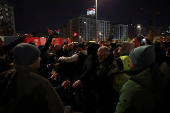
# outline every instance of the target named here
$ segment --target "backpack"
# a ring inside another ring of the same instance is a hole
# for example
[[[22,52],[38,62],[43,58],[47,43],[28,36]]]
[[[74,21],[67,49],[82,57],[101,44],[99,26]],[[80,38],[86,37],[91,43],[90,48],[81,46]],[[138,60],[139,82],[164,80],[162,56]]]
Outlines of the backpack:
[[[6,71],[0,74],[0,113],[4,113],[9,111],[12,108],[14,108],[16,101],[16,93],[17,95],[16,88],[17,87],[16,80],[16,73],[15,69],[11,69],[11,70]]]

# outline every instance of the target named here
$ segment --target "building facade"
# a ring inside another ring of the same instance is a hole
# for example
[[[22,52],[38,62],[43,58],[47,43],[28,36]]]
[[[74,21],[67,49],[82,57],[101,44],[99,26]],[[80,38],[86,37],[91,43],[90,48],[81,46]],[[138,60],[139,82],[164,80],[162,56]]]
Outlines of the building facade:
[[[70,23],[65,24],[67,25],[61,26],[60,31],[61,29],[60,35],[61,33],[61,38],[70,38]]]
[[[70,38],[72,38],[72,41],[78,42],[85,41],[95,41],[96,39],[96,30],[95,17],[86,15],[79,15],[69,21],[70,29]],[[98,27],[97,29],[98,33],[97,31],[98,37],[101,39],[99,40],[104,40],[105,37],[109,37],[110,33],[110,21],[106,21],[108,20],[102,18],[98,18],[97,27]],[[77,37],[73,36],[75,32],[76,34],[77,32]]]
[[[4,24],[3,23],[3,22],[7,23],[8,27],[9,25],[9,30],[13,32],[12,35],[15,35],[15,27],[14,14],[13,7],[12,6],[8,6],[8,2],[4,1],[0,1],[0,25]]]
[[[113,30],[112,28],[113,32],[113,40],[121,39],[126,38],[123,40],[127,40],[128,34],[128,25],[119,23],[113,23],[112,26]]]

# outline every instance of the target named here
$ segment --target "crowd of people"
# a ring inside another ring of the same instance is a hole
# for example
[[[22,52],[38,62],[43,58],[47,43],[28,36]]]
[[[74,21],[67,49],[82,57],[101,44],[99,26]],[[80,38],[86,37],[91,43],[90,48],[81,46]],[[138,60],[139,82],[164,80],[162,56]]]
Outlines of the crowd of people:
[[[144,44],[141,41],[141,37],[134,38],[131,42],[112,43],[108,44],[103,41],[99,41],[98,43],[87,43],[71,44],[65,43],[62,45],[55,45],[51,44],[53,36],[53,30],[48,30],[49,36],[45,45],[37,46],[35,42],[22,43],[26,36],[21,37],[9,44],[4,44],[3,38],[0,38],[0,112],[3,113],[68,113],[76,112],[89,113],[108,113],[112,112],[119,113],[153,113],[157,112],[166,113],[170,112],[168,103],[170,99],[169,94],[170,82],[170,45],[165,41],[152,43],[147,37]]]

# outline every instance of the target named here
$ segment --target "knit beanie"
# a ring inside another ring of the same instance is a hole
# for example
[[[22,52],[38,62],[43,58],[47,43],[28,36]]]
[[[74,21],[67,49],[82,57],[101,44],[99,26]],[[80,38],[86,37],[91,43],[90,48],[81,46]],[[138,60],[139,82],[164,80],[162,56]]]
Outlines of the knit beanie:
[[[25,65],[27,66],[32,64],[39,58],[40,54],[40,53],[39,49],[32,45],[27,43],[20,43],[22,44],[18,44],[15,48],[14,47],[13,54],[16,64]]]
[[[122,56],[123,55],[129,55],[129,54],[132,50],[133,49],[136,47],[131,43],[127,41],[124,41],[122,45],[122,47],[120,51],[120,55]]]
[[[134,49],[130,52],[129,56],[131,61],[135,66],[139,67],[143,67],[148,66],[154,63],[155,63],[155,54],[154,47],[150,45],[146,45],[148,46],[141,46]]]

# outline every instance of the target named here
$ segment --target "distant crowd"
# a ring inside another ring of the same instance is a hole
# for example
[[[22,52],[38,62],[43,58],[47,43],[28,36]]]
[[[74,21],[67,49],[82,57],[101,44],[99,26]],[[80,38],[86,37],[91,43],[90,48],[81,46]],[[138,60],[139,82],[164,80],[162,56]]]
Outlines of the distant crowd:
[[[61,45],[56,44],[56,45],[51,44],[53,37],[53,31],[48,29],[49,36],[45,44],[45,45],[36,46],[36,42],[22,43],[26,37],[31,37],[30,34],[23,36],[8,44],[4,44],[4,39],[0,36],[0,113],[74,113],[78,112],[83,113],[108,113],[112,112],[119,113],[154,113],[158,112],[163,113],[169,113],[170,111],[169,106],[170,96],[170,43],[163,41],[153,43],[147,38],[145,38],[145,42],[141,42],[143,37],[136,37],[131,42],[125,41],[117,43],[107,43],[103,41],[98,41],[98,43],[84,43],[84,42],[76,44],[72,43],[64,43]]]

